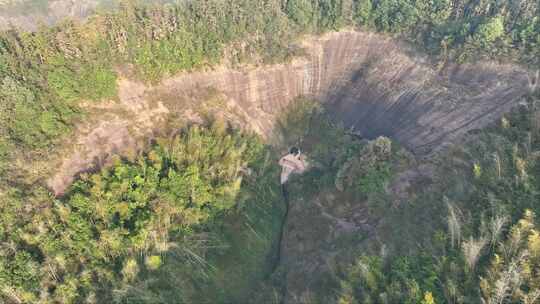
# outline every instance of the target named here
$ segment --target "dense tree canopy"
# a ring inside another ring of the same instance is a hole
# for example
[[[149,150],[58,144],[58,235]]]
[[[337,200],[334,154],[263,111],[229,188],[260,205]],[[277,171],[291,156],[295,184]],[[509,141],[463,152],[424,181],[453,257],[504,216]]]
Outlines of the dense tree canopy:
[[[43,197],[41,211],[35,214],[26,224],[14,218],[2,221],[0,236],[2,240],[0,266],[0,287],[3,291],[2,298],[9,301],[35,302],[39,299],[69,303],[99,300],[109,302],[112,296],[110,291],[136,279],[139,271],[153,271],[161,266],[161,256],[175,246],[187,246],[183,241],[193,236],[196,231],[235,206],[242,200],[242,178],[264,154],[264,148],[255,137],[243,135],[218,123],[209,129],[194,126],[171,138],[159,139],[153,148],[132,161],[117,159],[112,169],[104,169],[99,173],[85,175],[71,187],[70,191],[61,199]],[[17,216],[4,211],[3,217]]]

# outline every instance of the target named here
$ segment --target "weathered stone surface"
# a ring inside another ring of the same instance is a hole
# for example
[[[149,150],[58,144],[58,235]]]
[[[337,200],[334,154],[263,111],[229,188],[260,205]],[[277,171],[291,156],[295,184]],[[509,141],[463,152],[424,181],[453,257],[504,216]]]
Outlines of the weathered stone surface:
[[[451,65],[437,71],[422,58],[411,55],[408,48],[388,37],[379,34],[350,31],[343,31],[305,40],[303,44],[307,55],[286,64],[257,67],[232,68],[220,67],[213,70],[180,74],[152,87],[124,79],[119,82],[120,102],[110,106],[114,109],[90,123],[81,125],[72,142],[77,144],[71,151],[64,151],[56,173],[48,182],[56,194],[62,193],[77,174],[95,166],[95,160],[116,153],[121,154],[134,148],[134,140],[123,138],[121,146],[118,138],[119,132],[124,137],[151,137],[155,128],[159,128],[164,117],[173,113],[194,121],[200,119],[195,110],[203,106],[202,92],[215,91],[223,101],[215,106],[207,103],[206,107],[270,139],[276,118],[294,98],[303,95],[313,96],[323,102],[335,119],[371,138],[380,135],[385,135],[398,141],[416,153],[426,153],[454,140],[469,130],[482,127],[513,107],[528,90],[527,72],[515,66],[490,63],[480,63],[472,65]],[[77,147],[85,146],[84,155]],[[125,113],[118,116],[115,112]]]
[[[267,135],[271,133],[274,118],[291,100],[300,95],[311,95],[327,103],[327,107],[334,117],[371,138],[382,135],[396,139],[415,152],[426,152],[454,139],[468,130],[484,126],[514,106],[528,90],[527,72],[514,66],[489,63],[480,63],[472,65],[451,65],[437,71],[421,58],[409,56],[407,49],[388,37],[376,34],[355,32],[340,32],[307,41],[305,45],[308,55],[289,64],[242,70],[224,69],[208,73],[192,73],[166,80],[163,84],[166,90],[176,90],[180,95],[204,88],[216,88],[248,113],[257,131]]]

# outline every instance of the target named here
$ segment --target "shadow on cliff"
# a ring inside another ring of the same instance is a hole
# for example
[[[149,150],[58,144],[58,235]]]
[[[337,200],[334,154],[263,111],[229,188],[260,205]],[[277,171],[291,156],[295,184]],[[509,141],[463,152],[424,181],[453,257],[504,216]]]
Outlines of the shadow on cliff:
[[[347,79],[336,85],[323,98],[327,109],[336,122],[341,122],[346,127],[366,138],[373,139],[382,135],[395,139],[417,155],[425,155],[441,149],[450,144],[467,132],[484,127],[512,109],[529,93],[526,73],[513,66],[488,63],[479,63],[472,65],[457,65],[453,64],[437,69],[405,55],[395,47],[394,50],[384,54],[372,52]]]
[[[256,133],[269,140],[276,131],[276,119],[298,96],[309,96],[321,101],[336,121],[368,138],[385,135],[399,142],[417,155],[425,155],[455,141],[468,131],[483,127],[495,120],[519,103],[530,90],[527,71],[521,67],[487,62],[467,65],[448,65],[442,68],[433,67],[427,59],[417,55],[406,46],[390,37],[378,34],[354,31],[343,31],[305,39],[300,43],[305,50],[305,55],[288,63],[268,66],[236,68],[221,66],[210,70],[185,73],[166,79],[154,86],[139,84],[123,78],[119,83],[119,92],[129,92],[119,96],[120,102],[113,105],[117,112],[108,111],[106,116],[95,117],[82,122],[78,132],[66,143],[94,143],[84,147],[86,153],[79,152],[81,144],[62,150],[57,166],[51,174],[48,184],[55,193],[62,193],[71,183],[76,175],[94,166],[93,159],[102,159],[113,150],[122,156],[137,149],[135,137],[148,137],[162,128],[162,121],[169,115],[183,118],[188,122],[196,122],[200,108],[211,107],[238,119],[237,124]],[[218,92],[221,103],[214,105],[202,101],[184,102],[206,90]],[[131,112],[130,118],[116,113]],[[166,102],[161,96],[175,96]],[[141,132],[128,132],[143,128]],[[95,140],[97,132],[99,140]]]

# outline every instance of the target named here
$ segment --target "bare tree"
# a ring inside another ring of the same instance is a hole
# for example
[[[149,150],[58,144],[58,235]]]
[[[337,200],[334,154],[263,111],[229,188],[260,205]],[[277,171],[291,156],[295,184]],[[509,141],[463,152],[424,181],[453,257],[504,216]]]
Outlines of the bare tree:
[[[481,255],[482,251],[487,244],[489,240],[483,236],[478,239],[471,237],[467,240],[462,243],[462,252],[468,267],[472,271],[474,271],[476,265]]]
[[[495,246],[504,228],[504,227],[508,221],[508,216],[497,215],[496,216],[492,218],[489,225],[489,229],[491,238],[490,244],[492,247]]]

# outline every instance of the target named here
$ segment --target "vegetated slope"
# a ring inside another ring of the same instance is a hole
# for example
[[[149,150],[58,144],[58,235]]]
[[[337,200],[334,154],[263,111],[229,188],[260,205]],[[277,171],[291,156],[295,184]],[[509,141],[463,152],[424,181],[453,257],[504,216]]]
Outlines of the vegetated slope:
[[[312,157],[313,169],[304,176],[292,179],[289,185],[290,209],[282,246],[281,285],[285,303],[534,303],[540,293],[535,269],[538,265],[538,223],[534,215],[539,213],[540,189],[540,123],[539,96],[532,94],[516,109],[488,127],[462,136],[462,140],[425,159],[416,158],[390,139],[381,137],[371,141],[360,141],[344,129],[328,124],[328,115],[305,107],[292,108],[288,134],[302,134],[301,148]],[[299,115],[296,111],[303,111],[306,115]],[[307,128],[307,134],[298,132]]]
[[[200,302],[206,299],[221,299],[222,294],[196,293],[197,288],[206,284],[209,290],[220,284],[228,286],[228,282],[213,272],[215,267],[230,271],[230,276],[240,276],[233,286],[246,294],[245,287],[258,282],[259,276],[265,272],[266,256],[273,244],[273,218],[279,218],[279,207],[272,205],[280,196],[271,188],[277,188],[277,168],[268,164],[268,150],[257,137],[230,129],[225,122],[217,120],[206,126],[193,126],[168,137],[160,139],[144,153],[123,160],[116,158],[112,168],[80,177],[63,199],[55,200],[41,193],[48,211],[34,216],[34,220],[42,220],[38,229],[20,236],[28,247],[24,250],[13,250],[7,246],[1,248],[2,257],[0,282],[3,286],[2,297],[9,303],[35,303],[43,300],[66,303],[95,302],[99,303]],[[251,235],[229,223],[234,219],[236,225],[255,225]],[[16,216],[15,210],[6,207],[3,217]],[[233,294],[238,290],[228,290],[226,294]],[[224,255],[228,263],[220,262]],[[254,223],[248,216],[256,216]],[[265,208],[262,214],[257,208]],[[236,265],[243,262],[243,268]]]
[[[254,75],[224,68],[232,77],[222,78],[231,82],[240,78],[235,93],[208,88],[201,79],[191,86],[189,75],[169,89],[153,90],[161,80],[173,77],[180,71],[209,69],[219,64],[224,56],[234,65],[240,62],[264,63],[283,62],[302,52],[292,42],[302,34],[333,30],[348,25],[357,25],[386,32],[401,33],[444,59],[504,56],[508,60],[517,60],[534,65],[538,60],[536,44],[538,20],[532,17],[538,9],[534,1],[525,1],[521,7],[509,7],[506,2],[459,2],[450,5],[412,5],[406,1],[247,1],[189,1],[177,6],[143,8],[126,3],[119,12],[97,16],[82,24],[69,22],[31,34],[12,30],[2,33],[0,45],[0,72],[2,76],[0,134],[1,206],[1,268],[2,300],[18,302],[54,299],[65,302],[95,301],[94,295],[108,297],[111,291],[101,285],[109,280],[130,299],[155,297],[163,302],[181,297],[166,288],[175,274],[154,275],[160,259],[134,260],[140,239],[127,239],[125,251],[111,250],[113,265],[102,264],[106,246],[115,246],[128,235],[140,236],[148,215],[160,214],[153,203],[138,194],[139,176],[118,183],[121,195],[110,211],[95,214],[86,211],[85,200],[70,201],[71,196],[55,200],[44,186],[51,169],[62,168],[58,185],[65,189],[76,172],[68,171],[72,164],[78,171],[105,164],[117,152],[144,163],[144,155],[137,157],[124,150],[124,137],[128,147],[140,148],[133,137],[148,145],[156,130],[175,131],[178,127],[163,129],[157,125],[168,122],[179,123],[222,112],[224,118],[266,134],[278,109],[265,107],[277,103],[263,103],[259,87],[270,96],[281,90],[280,84],[266,87],[262,76],[249,87],[243,87],[245,77]],[[330,100],[339,105],[332,119],[363,128],[344,113],[353,99],[331,98],[341,88],[362,86],[363,52],[344,41],[333,40],[339,44],[335,51],[324,53],[321,44],[316,44],[303,63],[316,62],[318,76],[300,68],[306,75],[301,86],[321,101]],[[503,93],[511,97],[508,105],[498,98],[494,112],[516,103],[523,92],[526,73],[512,67],[501,72],[506,80],[499,86],[491,75],[498,75],[497,68],[484,70],[478,82],[487,95],[477,94],[471,86],[449,85],[453,92],[466,91],[464,99],[474,112],[479,111],[470,102],[474,96],[488,97]],[[437,134],[436,128],[421,136],[431,147],[425,150],[396,130],[379,125],[374,136],[381,132],[391,132],[422,153],[458,136],[474,121],[483,126],[492,117],[486,114],[484,119],[467,118],[445,134]],[[233,273],[244,280],[248,277],[239,262],[246,254],[225,254],[212,273],[223,275],[215,286],[231,286],[241,298],[248,298],[240,284],[228,279],[228,265],[235,265]],[[427,95],[427,100],[393,96],[387,99],[390,88],[373,84],[383,104],[396,104],[409,115],[408,123],[422,120],[410,113],[419,103],[437,99],[437,95]],[[98,257],[88,269],[79,268],[81,258],[76,250],[57,250],[59,237],[66,237],[68,244],[93,249],[88,244],[107,245],[92,252]],[[69,219],[81,215],[105,216],[108,228],[123,227],[107,235],[89,233],[84,221]],[[361,184],[379,192],[388,175],[388,167],[369,166],[372,170]],[[418,92],[418,83],[405,81],[404,72],[394,83],[392,76],[383,72],[382,83]],[[71,134],[74,142],[90,148],[89,157],[70,153],[70,147],[62,145]],[[148,82],[143,85],[131,83],[120,90],[119,103],[101,101],[116,98],[118,75],[125,84],[126,78],[138,78]],[[418,79],[440,79],[429,64],[420,64]],[[372,36],[382,42],[371,41],[375,55],[383,48],[400,49],[381,36]],[[262,240],[258,249],[267,250],[272,233],[261,237],[255,228],[248,243]],[[197,287],[208,279],[207,272],[195,273],[200,267],[185,274]],[[288,82],[281,65],[251,70],[264,75],[273,68],[281,82]],[[256,119],[247,119],[253,96],[259,96],[261,103]],[[430,117],[442,117],[458,109],[434,103],[446,113],[430,111]],[[275,198],[268,175],[264,185],[270,198],[262,206],[269,207]],[[191,257],[201,261],[195,254],[174,259],[178,267]],[[46,160],[51,153],[63,153],[59,163]],[[358,65],[338,60],[343,55],[359,59]],[[376,115],[389,112],[394,119],[397,112],[374,107]],[[364,41],[361,33],[347,33],[357,43]],[[353,107],[368,109],[373,107],[369,99]],[[412,69],[424,60],[413,59],[408,67]],[[381,56],[368,56],[373,62],[381,63]],[[191,243],[175,239],[175,244],[181,247]],[[135,216],[142,215],[142,221],[124,221]],[[252,269],[259,269],[260,251]],[[348,96],[364,90],[346,89]],[[264,158],[259,164],[272,164],[271,158]],[[193,292],[196,288],[187,287],[177,292]],[[66,227],[65,233],[49,233],[51,227],[57,232]],[[412,33],[419,28],[420,34],[413,37],[404,33]],[[102,176],[109,178],[110,171],[105,168]],[[228,295],[218,294],[216,298],[231,299]],[[197,292],[194,297],[214,296]],[[239,216],[251,214],[239,208]],[[255,184],[255,193],[265,191]],[[244,222],[247,227],[256,222],[248,220]],[[265,224],[273,223],[271,213]],[[178,94],[188,101],[178,102]],[[182,96],[182,88],[187,88],[188,94]],[[284,66],[291,68],[301,60]],[[466,71],[473,71],[469,66],[461,66]],[[134,278],[137,269],[145,270]],[[331,63],[340,63],[334,71]],[[231,229],[232,233],[249,230]],[[445,89],[435,84],[436,91]],[[78,125],[78,132],[69,134]],[[204,171],[205,166],[194,166]],[[327,149],[330,160],[333,153]]]

